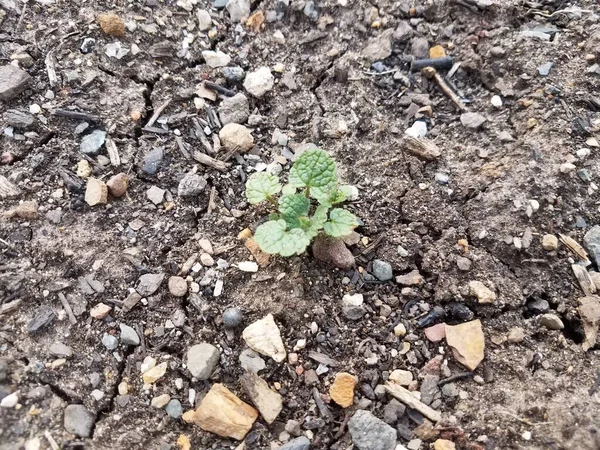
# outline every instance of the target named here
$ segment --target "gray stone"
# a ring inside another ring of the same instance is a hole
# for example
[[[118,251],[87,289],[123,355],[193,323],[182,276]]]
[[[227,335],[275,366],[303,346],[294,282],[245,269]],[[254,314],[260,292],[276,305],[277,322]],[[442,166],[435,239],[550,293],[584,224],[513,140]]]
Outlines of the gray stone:
[[[540,76],[548,76],[553,65],[553,63],[549,62],[538,67],[537,70]]]
[[[33,316],[30,320],[27,325],[27,333],[35,333],[47,326],[55,319],[56,315],[54,311],[49,305],[44,305],[37,309]]]
[[[390,425],[396,424],[399,418],[404,415],[406,409],[405,405],[401,403],[396,399],[392,399],[384,408],[384,416],[383,420]]]
[[[61,222],[63,213],[62,208],[58,207],[60,208],[53,209],[48,211],[45,215],[46,218],[51,222],[55,224],[59,224]]]
[[[233,307],[231,308],[227,308],[223,313],[222,318],[224,326],[228,328],[234,328],[240,325],[243,319],[243,313],[239,308]]]
[[[35,124],[36,118],[31,114],[16,109],[6,110],[5,117],[8,125],[22,130],[27,130],[31,128]]]
[[[119,324],[121,333],[120,338],[122,343],[126,345],[138,346],[140,343],[140,338],[136,332],[133,328],[129,326],[124,324]]]
[[[377,259],[373,261],[372,268],[372,273],[375,277],[381,281],[387,281],[393,279],[393,270],[391,264],[385,261]]]
[[[396,430],[378,418],[368,411],[364,410],[358,410],[348,422],[348,428],[353,442],[358,450],[393,450],[396,445]]]
[[[462,124],[467,128],[472,129],[476,129],[482,126],[486,119],[483,115],[473,112],[469,112],[461,114],[460,119]]]
[[[319,11],[314,2],[312,1],[307,1],[303,9],[303,14],[310,19],[316,22],[318,20],[319,16]]]
[[[49,350],[52,355],[62,358],[70,358],[73,354],[73,353],[72,349],[68,346],[60,342],[55,342],[49,346]]]
[[[138,284],[135,290],[143,297],[147,297],[153,295],[159,288],[165,277],[161,272],[160,274],[145,274],[141,276],[138,280]]]
[[[245,71],[241,67],[237,66],[230,67],[225,67],[221,69],[221,72],[227,81],[234,83],[238,83],[244,80],[245,76]]]
[[[240,353],[239,360],[241,367],[246,370],[250,372],[257,373],[262,370],[266,369],[266,364],[264,360],[259,354],[250,349],[246,349]]]
[[[75,405],[68,405],[64,411],[64,427],[66,431],[80,437],[90,437],[95,420],[95,415],[88,411],[85,406],[77,404]]]
[[[197,11],[198,26],[200,31],[206,31],[210,29],[212,25],[212,19],[209,12],[206,10],[201,9]]]
[[[176,399],[172,399],[167,405],[165,408],[165,410],[170,417],[174,419],[177,419],[181,417],[183,413],[182,406],[180,401]]]
[[[310,441],[306,436],[302,436],[292,440],[277,449],[280,450],[309,450],[311,445],[310,446]]]
[[[222,124],[225,125],[229,123],[235,123],[242,124],[246,123],[250,114],[250,111],[248,99],[243,93],[239,93],[234,96],[225,98],[222,102],[218,109],[219,116]]]
[[[392,55],[392,40],[393,30],[389,29],[384,31],[378,36],[369,40],[368,45],[364,49],[361,56],[371,63],[382,60]]]
[[[396,41],[401,43],[406,42],[411,38],[413,34],[413,30],[411,26],[408,21],[400,21],[396,29],[393,33],[393,39]]]
[[[229,0],[226,5],[226,9],[227,9],[230,15],[231,21],[235,23],[240,22],[244,18],[249,17],[251,5],[250,4],[250,0]]]
[[[542,314],[547,312],[550,308],[549,302],[547,300],[539,298],[535,298],[530,301],[528,301],[526,306],[528,310],[535,314]]]
[[[442,388],[442,394],[447,397],[455,397],[459,395],[459,390],[455,383],[447,383],[449,384],[445,384]]]
[[[142,171],[150,175],[155,175],[159,171],[164,157],[164,153],[162,148],[156,148],[146,154],[143,159]]]
[[[219,362],[220,352],[215,346],[207,343],[202,343],[190,347],[187,352],[187,367],[192,376],[199,380],[208,380]]]
[[[29,74],[21,69],[12,65],[7,65],[0,67],[0,100],[7,101],[13,99],[24,91],[32,80]]]
[[[164,198],[166,191],[162,189],[157,186],[152,186],[147,190],[146,194],[148,198],[153,204],[157,205],[161,204],[164,200]]]
[[[449,183],[449,178],[448,174],[438,172],[438,173],[435,174],[435,180],[438,184],[445,185]]]
[[[342,308],[342,312],[345,318],[354,321],[360,320],[364,315],[366,313],[365,309],[361,306],[345,306]]]
[[[94,156],[98,155],[102,146],[104,145],[106,137],[106,132],[101,130],[94,130],[92,133],[83,137],[80,146],[80,152],[89,156]]]
[[[585,235],[583,241],[585,248],[589,252],[590,256],[597,266],[600,266],[600,225],[594,225]]]
[[[545,327],[551,330],[561,330],[565,327],[561,319],[557,315],[548,313],[541,316],[540,320],[540,324]]]
[[[183,197],[194,197],[199,195],[205,188],[207,184],[206,179],[194,173],[189,172],[184,177],[180,182],[178,186],[178,196]]]
[[[411,46],[410,54],[416,58],[420,59],[429,57],[429,43],[427,39],[422,37],[418,37],[413,39]]]
[[[102,344],[109,350],[115,350],[118,346],[118,340],[116,337],[109,334],[105,333],[102,338]]]
[[[427,405],[431,404],[439,392],[438,384],[439,380],[439,376],[433,375],[425,375],[420,387],[421,397],[421,402]]]

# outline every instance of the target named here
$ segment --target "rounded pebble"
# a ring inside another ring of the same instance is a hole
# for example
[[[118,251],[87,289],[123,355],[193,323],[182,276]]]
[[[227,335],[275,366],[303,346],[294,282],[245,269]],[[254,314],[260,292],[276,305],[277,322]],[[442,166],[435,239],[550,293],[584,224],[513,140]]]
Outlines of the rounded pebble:
[[[233,307],[225,310],[222,316],[224,326],[228,328],[234,328],[241,324],[243,319],[243,313],[239,308]]]

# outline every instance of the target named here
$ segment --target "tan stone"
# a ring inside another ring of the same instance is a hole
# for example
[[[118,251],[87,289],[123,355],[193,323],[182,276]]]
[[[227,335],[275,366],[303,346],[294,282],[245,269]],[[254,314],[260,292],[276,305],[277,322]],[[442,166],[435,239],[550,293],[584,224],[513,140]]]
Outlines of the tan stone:
[[[37,201],[34,200],[30,201],[25,201],[21,203],[15,208],[15,212],[18,217],[23,219],[30,220],[37,218],[38,214],[38,205]]]
[[[155,383],[157,381],[165,375],[167,368],[167,364],[168,363],[164,362],[148,370],[142,374],[142,376],[144,383],[149,384]]]
[[[437,439],[434,443],[434,450],[455,450],[456,448],[455,444],[452,441],[444,439]]]
[[[253,350],[263,355],[268,356],[277,362],[281,362],[285,360],[286,356],[286,352],[281,337],[280,331],[275,322],[272,314],[268,314],[266,317],[251,324],[243,330],[242,336],[247,345]]]
[[[582,345],[583,350],[586,351],[594,347],[597,341],[598,331],[600,323],[600,297],[595,295],[592,295],[584,297],[578,299],[579,303],[578,310],[583,323],[584,333],[585,337],[584,342]]]
[[[249,129],[242,125],[234,123],[228,123],[219,131],[219,137],[223,146],[229,149],[234,149],[241,153],[247,152],[254,147],[254,139]]]
[[[169,402],[171,398],[169,394],[163,394],[153,398],[151,401],[151,406],[155,407],[160,409],[165,407]]]
[[[129,182],[128,176],[124,173],[119,173],[110,178],[107,184],[108,191],[111,196],[115,197],[119,197],[124,196],[126,192],[128,187],[128,180]]]
[[[258,417],[258,412],[253,408],[241,400],[223,385],[218,383],[213,385],[202,401],[198,408],[194,411],[188,411],[183,416],[184,421],[195,424],[204,430],[218,435],[224,437],[229,437],[240,440],[244,439]]]
[[[473,371],[481,362],[484,358],[485,340],[480,320],[475,320],[454,326],[446,325],[446,341],[453,351],[454,357],[462,364]]]
[[[98,21],[102,30],[107,34],[113,36],[124,36],[125,32],[125,25],[123,19],[116,15],[111,13],[106,14],[100,14],[98,17]]]
[[[407,370],[395,369],[389,376],[389,381],[393,382],[402,386],[408,386],[413,380],[413,373]]]
[[[91,309],[90,314],[90,316],[96,319],[100,320],[106,318],[112,309],[110,306],[103,303],[99,303]]]
[[[508,342],[511,343],[519,343],[523,341],[525,337],[525,333],[522,327],[513,327],[510,331],[508,337]]]
[[[478,303],[483,304],[490,304],[495,302],[496,298],[496,294],[480,281],[470,281],[469,284],[470,294],[478,298]]]
[[[191,450],[191,442],[188,436],[183,434],[178,438],[176,443],[180,450]]]
[[[331,399],[343,408],[347,408],[353,405],[354,397],[354,390],[358,380],[355,376],[345,372],[341,372],[336,375],[334,382],[331,386],[329,392]]]
[[[108,189],[105,183],[97,179],[89,177],[85,194],[85,199],[86,203],[90,206],[94,206],[100,204],[106,204],[107,202]]]
[[[553,251],[557,249],[558,245],[558,239],[555,235],[549,234],[547,234],[543,236],[542,241],[542,248],[547,251]]]
[[[265,421],[269,424],[273,423],[277,418],[283,407],[282,396],[270,388],[266,381],[265,381],[256,374],[251,372],[248,372],[242,376],[241,381],[242,385],[255,406],[256,406]]]
[[[76,172],[77,176],[81,177],[82,178],[86,178],[90,177],[92,173],[92,169],[88,161],[84,159],[78,162]]]
[[[423,284],[425,280],[418,270],[414,270],[409,273],[404,275],[400,275],[395,277],[396,283],[405,286],[415,286]]]
[[[269,265],[270,259],[270,255],[262,251],[259,246],[253,238],[248,238],[244,244],[253,256],[260,267],[265,267]]]
[[[425,335],[429,341],[436,343],[442,341],[445,337],[445,323],[440,323],[427,328],[424,331]]]
[[[178,297],[183,297],[187,294],[188,286],[186,281],[183,277],[175,276],[171,276],[168,281],[168,287],[169,291],[173,296]]]
[[[436,46],[430,48],[429,51],[430,58],[434,59],[439,58],[445,57],[446,55],[444,48],[440,45],[436,45]]]

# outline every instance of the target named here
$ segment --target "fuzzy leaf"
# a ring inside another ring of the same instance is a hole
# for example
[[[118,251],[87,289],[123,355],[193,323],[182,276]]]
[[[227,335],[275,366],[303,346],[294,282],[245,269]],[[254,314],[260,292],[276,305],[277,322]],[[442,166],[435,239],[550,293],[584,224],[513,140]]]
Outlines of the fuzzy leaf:
[[[308,214],[310,207],[310,200],[303,195],[299,194],[294,194],[292,195],[286,195],[280,198],[279,203],[279,211],[282,215],[287,216],[299,218]]]
[[[346,210],[339,208],[331,210],[329,220],[324,225],[325,232],[330,236],[335,237],[341,237],[346,236],[352,232],[354,228],[358,226],[358,220],[353,214]]]
[[[342,191],[337,188],[337,184],[333,184],[328,186],[320,188],[310,188],[310,196],[315,199],[321,204],[326,204],[331,205],[340,203],[346,200],[346,196]]]
[[[249,177],[246,183],[246,197],[251,204],[257,204],[280,192],[282,187],[277,177],[271,174],[263,172],[253,174]]]
[[[304,229],[307,235],[310,239],[314,238],[319,232],[327,221],[327,212],[330,206],[326,205],[319,205],[316,209],[314,214],[310,220],[309,224]]]
[[[289,186],[291,186],[294,188],[304,188],[306,185],[299,176],[297,170],[296,165],[293,165],[289,172],[288,179]]]
[[[254,236],[255,240],[263,251],[270,254],[278,254],[285,257],[303,253],[311,242],[302,229],[295,228],[286,232],[286,224],[285,220],[279,220],[277,221],[270,221],[263,224],[258,227]]]
[[[291,195],[296,194],[296,192],[297,188],[290,184],[287,184],[283,186],[282,190],[282,194],[285,195]]]
[[[328,186],[337,182],[336,169],[335,163],[331,157],[324,151],[319,149],[315,149],[304,152],[296,161],[293,167],[294,170],[290,171],[290,179],[292,179],[292,171],[294,172],[293,176],[294,180],[298,179],[311,188]]]

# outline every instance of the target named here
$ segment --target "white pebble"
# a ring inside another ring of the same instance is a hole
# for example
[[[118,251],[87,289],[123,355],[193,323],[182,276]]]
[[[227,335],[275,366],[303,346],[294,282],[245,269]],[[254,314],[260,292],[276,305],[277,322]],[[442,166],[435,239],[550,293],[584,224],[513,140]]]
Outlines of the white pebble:
[[[36,104],[31,104],[29,108],[31,114],[38,114],[41,112],[41,108],[40,105]]]
[[[243,271],[244,272],[252,272],[254,273],[258,271],[258,265],[256,262],[250,261],[243,261],[245,262],[240,262],[238,265],[239,270]]]
[[[221,295],[223,290],[223,280],[220,279],[215,282],[215,285],[213,293],[214,297],[217,297]]]
[[[501,97],[497,95],[494,95],[491,99],[491,104],[495,107],[499,109],[500,108],[504,105],[503,104]]]
[[[0,407],[11,408],[16,406],[18,402],[19,398],[18,395],[18,391],[15,392],[3,398],[0,402]]]
[[[563,163],[560,167],[560,172],[563,173],[568,173],[573,172],[576,168],[576,166],[574,164],[570,163]]]

